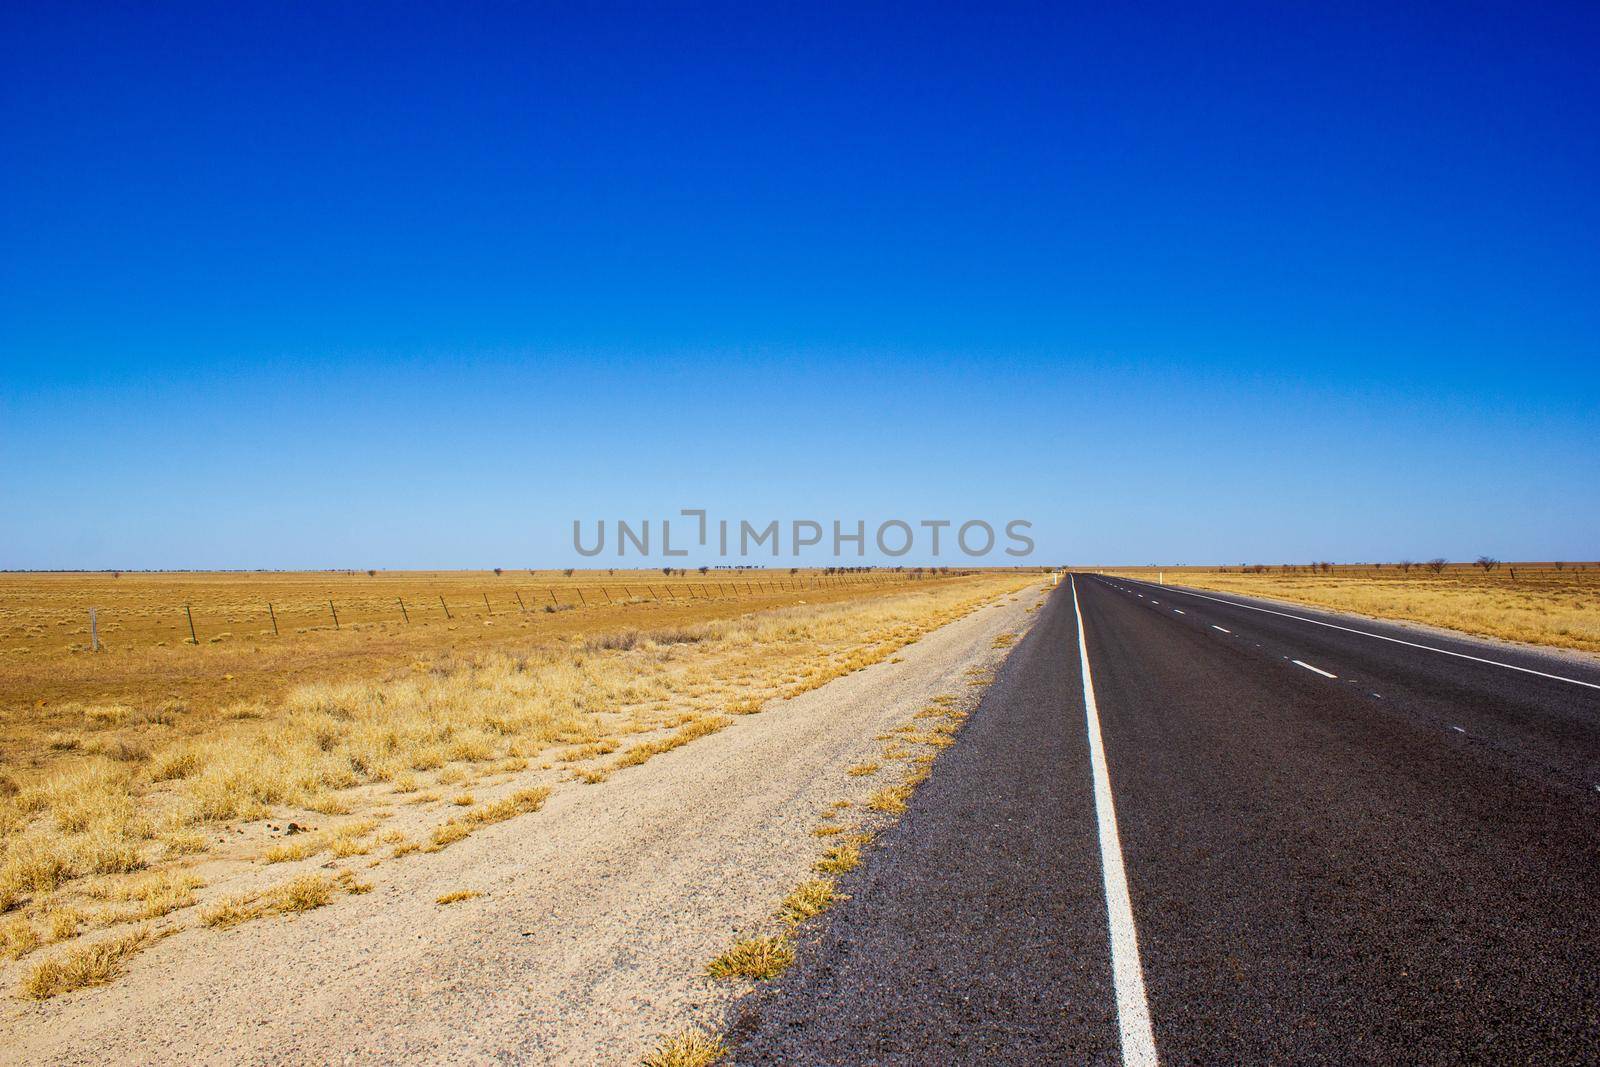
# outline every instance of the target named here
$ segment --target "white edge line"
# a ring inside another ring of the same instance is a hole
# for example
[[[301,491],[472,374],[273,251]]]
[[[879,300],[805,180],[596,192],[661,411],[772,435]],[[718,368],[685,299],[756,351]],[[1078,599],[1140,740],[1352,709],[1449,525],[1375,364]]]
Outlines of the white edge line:
[[[1466,654],[1326,622],[1180,589],[1169,588],[1170,591],[1204,599],[1238,608],[1266,613],[1389,642],[1529,674],[1594,689],[1600,690],[1600,684],[1588,682],[1489,659]]]
[[[1297,659],[1291,662],[1306,669],[1328,678],[1337,678],[1337,676],[1331,673]]]
[[[1105,895],[1107,904],[1111,958],[1121,1042],[1123,1064],[1154,1067],[1158,1063],[1138,949],[1137,938],[1093,686],[1083,622],[1078,603],[1074,577],[1071,581],[1083,680],[1083,691]]]

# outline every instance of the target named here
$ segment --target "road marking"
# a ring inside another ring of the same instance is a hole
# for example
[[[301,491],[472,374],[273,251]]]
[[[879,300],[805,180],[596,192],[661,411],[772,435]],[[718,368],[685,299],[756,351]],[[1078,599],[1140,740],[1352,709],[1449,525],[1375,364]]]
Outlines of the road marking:
[[[1336,675],[1304,662],[1297,659],[1292,661],[1295,664],[1328,678],[1337,679]]]
[[[1173,609],[1175,614],[1176,613],[1182,615],[1186,613],[1179,609]]]
[[[1451,725],[1450,728],[1452,730],[1464,734],[1467,732],[1464,728],[1458,725]]]
[[[1183,590],[1173,590],[1178,593],[1212,601],[1237,608],[1262,612],[1389,642],[1529,674],[1594,689],[1600,690],[1600,683],[1592,683],[1503,662],[1444,649],[1318,620]]]
[[[1217,625],[1213,624],[1212,628],[1226,634],[1231,634],[1232,631]]]
[[[1089,742],[1104,889],[1107,906],[1112,968],[1124,1065],[1154,1066],[1159,1063],[1154,1043],[1126,875],[1093,685],[1083,622],[1073,579],[1072,588],[1080,654],[1087,733]]]

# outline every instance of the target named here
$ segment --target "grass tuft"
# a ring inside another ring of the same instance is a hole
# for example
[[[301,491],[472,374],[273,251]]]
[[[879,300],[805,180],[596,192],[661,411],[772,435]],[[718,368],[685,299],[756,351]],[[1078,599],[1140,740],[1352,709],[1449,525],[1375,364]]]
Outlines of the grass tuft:
[[[780,906],[779,919],[785,923],[796,924],[806,921],[821,913],[834,903],[843,898],[837,891],[835,883],[831,879],[819,878],[804,882],[788,895]]]
[[[435,899],[437,905],[447,905],[484,896],[481,892],[473,890],[456,890],[442,895]]]
[[[747,978],[754,980],[764,980],[775,976],[791,965],[794,959],[793,943],[786,936],[759,936],[740,940],[708,965],[707,972],[711,977],[721,979]]]
[[[855,869],[860,864],[860,848],[855,842],[847,840],[833,846],[825,852],[823,858],[814,863],[814,869],[822,874],[841,875]]]
[[[722,1040],[715,1035],[696,1029],[689,1029],[665,1038],[642,1059],[642,1067],[711,1067],[725,1059],[729,1052]]]
[[[22,984],[21,994],[29,999],[42,1000],[81,988],[105,984],[121,974],[127,959],[163,935],[154,933],[149,927],[143,927],[123,935],[102,940],[41,963],[32,970]]]

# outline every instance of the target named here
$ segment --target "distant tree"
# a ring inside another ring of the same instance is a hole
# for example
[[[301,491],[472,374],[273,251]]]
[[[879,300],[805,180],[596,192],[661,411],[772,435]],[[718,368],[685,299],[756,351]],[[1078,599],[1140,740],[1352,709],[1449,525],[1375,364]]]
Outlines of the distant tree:
[[[1490,556],[1485,555],[1481,555],[1473,562],[1487,574],[1499,567],[1501,561]]]
[[[661,569],[664,576],[671,577],[673,570],[670,566],[666,566]]]
[[[504,572],[502,567],[498,567],[493,568],[493,572],[497,577],[502,576]]]
[[[1565,562],[1558,561],[1553,564],[1555,570],[1560,571],[1564,571],[1566,566]]]
[[[1413,560],[1405,559],[1398,562],[1396,566],[1400,568],[1403,573],[1407,573],[1417,565]]]
[[[575,568],[566,568],[563,573],[567,577],[572,577],[575,571]]]
[[[1436,557],[1429,560],[1426,564],[1431,571],[1436,574],[1441,574],[1447,565],[1447,560],[1441,557]]]
[[[703,565],[698,567],[698,571],[700,575],[705,576],[708,572],[709,569],[708,566]]]
[[[377,572],[375,569],[370,569],[366,571],[366,572],[369,577],[375,577]]]
[[[791,567],[789,570],[790,575],[793,576],[797,574],[799,569],[798,567]]]

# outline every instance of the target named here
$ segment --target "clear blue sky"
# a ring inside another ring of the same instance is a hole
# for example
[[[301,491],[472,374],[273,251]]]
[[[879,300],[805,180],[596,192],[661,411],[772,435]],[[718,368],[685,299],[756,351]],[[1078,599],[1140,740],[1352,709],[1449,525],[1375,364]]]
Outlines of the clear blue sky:
[[[7,4],[0,81],[0,567],[515,566],[573,562],[571,520],[660,517],[696,505],[728,518],[1030,518],[1041,562],[1600,557],[1600,16],[1592,5],[971,5],[967,11],[898,7],[389,5],[161,5]]]

